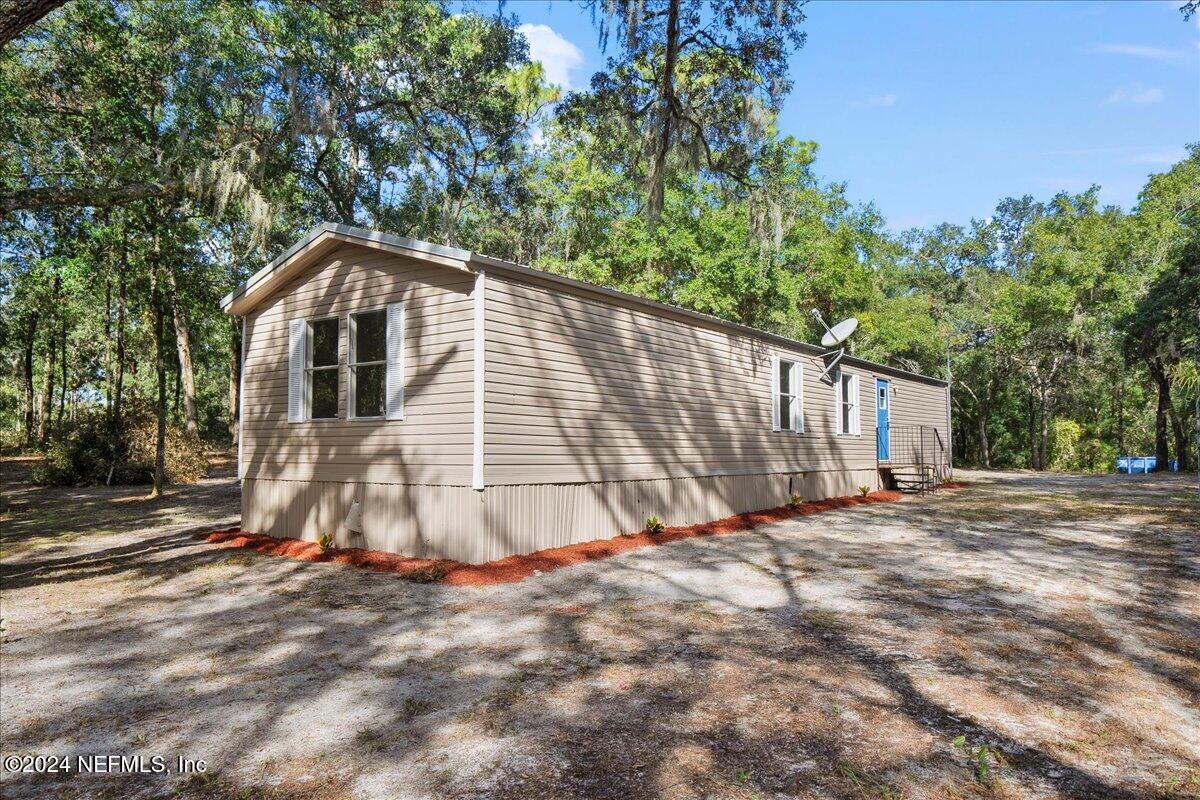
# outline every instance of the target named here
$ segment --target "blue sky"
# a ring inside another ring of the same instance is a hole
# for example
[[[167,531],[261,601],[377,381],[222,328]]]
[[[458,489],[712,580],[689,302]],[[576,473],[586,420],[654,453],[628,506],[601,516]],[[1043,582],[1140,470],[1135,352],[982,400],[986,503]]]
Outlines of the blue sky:
[[[1060,190],[1081,191],[1096,183],[1103,202],[1132,207],[1147,176],[1182,158],[1186,143],[1200,141],[1200,24],[1183,21],[1176,2],[1148,0],[1144,2],[988,3],[916,3],[816,2],[806,6],[808,42],[790,61],[794,89],[782,108],[781,131],[820,143],[817,171],[825,181],[846,182],[851,200],[875,203],[894,230],[987,216],[1002,197],[1029,194],[1045,199]],[[504,9],[522,20],[534,54],[555,81],[580,89],[603,60],[588,11],[564,0],[509,0]]]

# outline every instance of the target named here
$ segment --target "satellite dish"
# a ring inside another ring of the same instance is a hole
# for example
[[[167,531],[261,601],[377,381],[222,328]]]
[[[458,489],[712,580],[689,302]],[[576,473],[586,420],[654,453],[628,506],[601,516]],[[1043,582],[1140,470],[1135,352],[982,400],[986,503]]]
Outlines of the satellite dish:
[[[858,320],[852,316],[838,323],[831,328],[826,324],[818,309],[813,308],[811,312],[826,331],[821,340],[821,345],[828,348],[838,347],[838,350],[831,350],[821,355],[826,367],[819,378],[825,381],[833,372],[845,354],[845,348],[840,346],[857,328]]]
[[[839,344],[849,337],[856,329],[858,325],[858,321],[855,317],[850,317],[838,323],[831,328],[827,329],[821,340],[821,345],[827,347],[831,347]]]

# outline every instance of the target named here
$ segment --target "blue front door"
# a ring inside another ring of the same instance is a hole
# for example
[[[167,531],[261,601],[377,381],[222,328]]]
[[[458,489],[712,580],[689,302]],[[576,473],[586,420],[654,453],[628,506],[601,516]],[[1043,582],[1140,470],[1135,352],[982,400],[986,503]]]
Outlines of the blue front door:
[[[876,379],[877,436],[877,456],[880,461],[890,461],[890,406],[889,381],[882,379]]]

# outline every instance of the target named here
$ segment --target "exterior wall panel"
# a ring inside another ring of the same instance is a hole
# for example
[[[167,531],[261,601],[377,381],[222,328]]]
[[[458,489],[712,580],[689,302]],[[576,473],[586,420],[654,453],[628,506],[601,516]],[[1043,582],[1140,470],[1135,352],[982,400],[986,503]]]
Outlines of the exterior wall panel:
[[[471,419],[473,326],[470,273],[353,245],[343,245],[299,275],[247,318],[244,413],[243,470],[246,478],[294,480],[424,484],[469,484],[472,453]],[[347,315],[401,301],[405,304],[405,420],[347,420],[348,352]],[[340,418],[288,423],[287,320],[333,316],[340,318]]]
[[[834,386],[818,379],[825,364],[814,354],[689,319],[673,319],[639,307],[537,281],[492,275],[488,280],[487,327],[486,475],[488,484],[641,480],[660,478],[874,469],[876,465],[875,371],[854,364],[844,370],[859,377],[860,435],[837,435]],[[802,363],[804,434],[771,430],[771,355]],[[893,424],[935,424],[945,432],[945,388],[885,374],[899,391]]]

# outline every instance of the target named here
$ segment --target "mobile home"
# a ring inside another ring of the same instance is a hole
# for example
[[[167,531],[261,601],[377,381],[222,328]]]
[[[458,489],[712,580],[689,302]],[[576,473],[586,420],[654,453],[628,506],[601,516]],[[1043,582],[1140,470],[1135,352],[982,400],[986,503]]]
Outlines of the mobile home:
[[[783,504],[794,493],[812,500],[914,479],[923,487],[940,480],[946,466],[950,424],[948,387],[944,381],[846,356],[828,375],[820,347],[479,254],[328,222],[318,227],[223,300],[224,311],[243,319],[243,361],[238,466],[242,487],[242,528],[258,533],[314,539],[329,532],[339,545],[475,562],[639,530],[651,514],[675,526]]]

